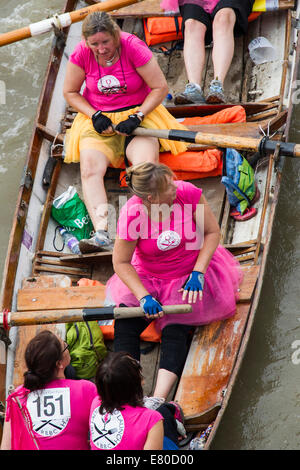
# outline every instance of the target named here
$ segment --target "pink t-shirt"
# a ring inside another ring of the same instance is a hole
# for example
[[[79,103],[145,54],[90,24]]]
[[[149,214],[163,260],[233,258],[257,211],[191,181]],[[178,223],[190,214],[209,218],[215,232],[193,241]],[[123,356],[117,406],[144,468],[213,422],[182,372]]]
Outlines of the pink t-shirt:
[[[88,434],[89,426],[89,416],[91,404],[93,400],[97,395],[97,390],[95,384],[86,380],[78,380],[60,379],[48,383],[45,388],[28,394],[28,390],[21,386],[17,389],[19,395],[23,396],[21,402],[26,404],[28,410],[31,418],[34,434],[37,440],[40,450],[89,450]],[[6,416],[6,420],[10,419],[9,407]]]
[[[85,41],[81,41],[76,47],[70,57],[70,61],[84,70],[86,78],[83,95],[86,99],[95,109],[99,109],[103,111],[110,111],[142,104],[144,100],[151,90],[139,74],[136,69],[148,63],[152,57],[152,53],[146,44],[134,35],[128,33],[122,32],[120,42],[120,58],[116,63],[108,67],[102,67],[98,64],[92,51],[86,46]],[[108,87],[117,86],[124,87],[126,85],[126,93],[108,94],[101,93],[102,87]]]
[[[147,437],[148,433],[157,422],[163,419],[159,412],[154,410],[142,407],[133,407],[128,405],[124,405],[124,410],[116,410],[112,413],[106,413],[102,415],[99,412],[101,402],[98,396],[92,403],[90,418],[90,440],[92,450],[143,450]]]
[[[131,264],[141,273],[164,279],[176,278],[190,273],[198,256],[203,240],[202,230],[204,226],[204,215],[203,206],[198,204],[203,191],[190,183],[182,181],[173,181],[177,187],[176,198],[170,211],[170,216],[162,222],[156,222],[150,219],[142,200],[136,196],[131,197],[121,209],[118,225],[118,234],[121,239],[130,241],[138,240]],[[196,210],[198,224],[196,225],[193,215]]]

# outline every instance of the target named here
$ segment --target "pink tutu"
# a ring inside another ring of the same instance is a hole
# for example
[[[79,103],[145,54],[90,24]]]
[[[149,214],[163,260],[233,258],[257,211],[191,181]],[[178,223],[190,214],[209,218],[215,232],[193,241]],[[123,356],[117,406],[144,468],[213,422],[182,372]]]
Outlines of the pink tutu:
[[[185,324],[197,326],[228,318],[235,314],[236,310],[236,302],[238,299],[238,289],[242,279],[242,272],[239,264],[230,252],[219,244],[211,260],[205,276],[205,282],[202,300],[192,304],[193,309],[191,313],[183,314],[167,314],[162,318],[155,320],[155,325],[159,331],[169,324]],[[172,272],[169,280],[157,278],[142,272],[137,266],[136,268],[142,283],[152,296],[159,300],[162,305],[173,305],[187,303],[182,301],[182,292],[178,292],[185,282],[190,272],[185,275],[178,278],[172,278]],[[128,306],[139,306],[139,302],[129,289],[115,273],[109,280],[106,287],[106,296],[117,305],[124,304]]]

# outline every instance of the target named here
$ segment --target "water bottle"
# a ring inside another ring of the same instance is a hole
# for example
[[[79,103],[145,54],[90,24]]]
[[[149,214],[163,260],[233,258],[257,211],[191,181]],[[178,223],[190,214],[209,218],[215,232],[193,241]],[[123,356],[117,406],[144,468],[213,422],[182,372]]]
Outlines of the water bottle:
[[[81,254],[81,252],[79,248],[79,242],[76,237],[66,230],[65,228],[61,227],[59,229],[60,234],[62,237],[65,243],[68,246],[72,253],[77,254]]]
[[[172,102],[173,97],[171,93],[168,93],[166,97],[163,101],[162,103],[165,107],[166,106],[170,105],[171,100]]]

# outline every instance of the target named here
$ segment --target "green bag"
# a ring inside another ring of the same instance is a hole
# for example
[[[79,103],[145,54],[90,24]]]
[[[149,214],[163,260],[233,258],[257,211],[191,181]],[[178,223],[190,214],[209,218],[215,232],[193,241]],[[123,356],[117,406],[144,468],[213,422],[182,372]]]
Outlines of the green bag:
[[[51,211],[51,215],[58,223],[79,240],[85,238],[89,238],[94,234],[93,225],[84,203],[80,198],[75,187],[69,186],[68,190],[61,194],[61,195],[54,199]]]
[[[90,379],[94,378],[98,365],[102,359],[106,356],[107,352],[106,346],[105,346],[102,332],[97,321],[91,321],[87,322],[69,323],[66,326],[66,340],[69,346],[69,350],[71,358],[71,364],[74,368],[79,379]]]

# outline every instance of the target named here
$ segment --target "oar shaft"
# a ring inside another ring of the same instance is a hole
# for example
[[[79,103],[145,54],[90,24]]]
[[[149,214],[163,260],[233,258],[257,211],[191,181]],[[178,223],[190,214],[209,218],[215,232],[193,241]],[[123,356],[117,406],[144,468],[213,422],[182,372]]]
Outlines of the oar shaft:
[[[4,312],[0,314],[0,327],[4,325],[11,327],[14,326],[21,326],[45,324],[65,323],[74,322],[98,320],[124,319],[125,318],[143,317],[145,315],[141,307],[112,307],[106,307],[79,309],[53,310],[36,311]],[[188,304],[183,304],[181,305],[167,305],[162,307],[165,314],[175,314],[188,313],[192,311],[192,306]]]
[[[74,23],[81,21],[89,14],[95,11],[112,11],[136,3],[141,0],[107,0],[107,1],[98,3],[75,11],[54,16],[54,17],[43,20],[17,30],[11,31],[0,35],[0,47],[6,45],[31,37],[51,31],[53,22],[57,26],[62,28],[67,27]]]
[[[275,141],[244,137],[233,136],[229,135],[197,132],[187,130],[163,129],[147,129],[139,126],[133,133],[134,135],[154,137],[170,140],[181,141],[223,148],[235,148],[236,150],[258,152],[262,146],[262,150],[267,153],[271,153],[275,151],[277,145],[280,144],[280,155],[292,157],[300,157],[300,145],[298,144]]]

